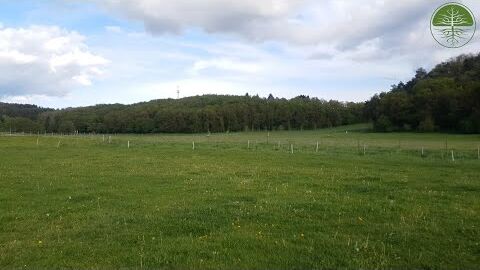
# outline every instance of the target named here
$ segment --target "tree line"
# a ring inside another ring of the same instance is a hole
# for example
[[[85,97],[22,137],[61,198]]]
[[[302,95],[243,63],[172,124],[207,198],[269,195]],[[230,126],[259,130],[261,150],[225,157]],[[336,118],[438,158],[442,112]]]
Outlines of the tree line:
[[[306,96],[299,96],[293,99],[275,98],[271,95],[267,98],[263,98],[246,94],[246,96],[209,95],[190,97],[179,99],[166,99],[128,105],[114,104],[56,110],[38,108],[38,115],[28,118],[11,113],[2,117],[0,128],[4,131],[24,132],[89,133],[183,133],[245,131],[266,130],[293,130],[314,129],[365,122],[363,111],[363,103],[328,101]]]
[[[384,92],[374,96],[365,105],[365,116],[373,121],[375,130],[384,132],[395,131],[416,131],[425,132],[440,131],[470,133],[480,133],[480,54],[475,55],[462,55],[437,65],[429,72],[422,68],[418,69],[415,76],[406,83],[401,82],[393,86],[389,92]]]
[[[39,107],[35,105],[23,104],[16,104],[4,103],[0,102],[0,131],[10,131],[15,130],[29,132],[38,131],[43,130],[38,120],[39,115],[45,112],[52,111],[52,109],[44,108]]]

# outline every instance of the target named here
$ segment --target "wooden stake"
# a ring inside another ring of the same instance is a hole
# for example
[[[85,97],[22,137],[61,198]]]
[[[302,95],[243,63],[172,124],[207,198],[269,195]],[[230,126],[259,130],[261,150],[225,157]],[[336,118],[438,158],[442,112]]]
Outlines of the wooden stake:
[[[445,138],[445,151],[447,154],[448,156],[448,140],[449,139]]]

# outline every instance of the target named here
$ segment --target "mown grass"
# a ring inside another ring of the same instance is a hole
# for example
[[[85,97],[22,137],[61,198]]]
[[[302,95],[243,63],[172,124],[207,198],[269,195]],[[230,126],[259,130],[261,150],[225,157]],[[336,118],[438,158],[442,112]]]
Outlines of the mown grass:
[[[480,264],[480,163],[477,157],[478,135],[413,134],[374,134],[359,131],[359,126],[320,131],[190,135],[112,136],[112,143],[103,142],[102,135],[88,136],[40,136],[37,144],[37,136],[0,136],[0,268],[125,268],[269,269],[342,268],[477,268]],[[455,162],[447,155],[455,151]],[[192,141],[196,141],[196,150],[192,151]],[[290,144],[294,144],[294,155],[290,151]],[[318,153],[315,146],[318,140],[320,145]],[[420,147],[424,147],[424,157],[420,153]],[[365,156],[362,145],[367,145]]]

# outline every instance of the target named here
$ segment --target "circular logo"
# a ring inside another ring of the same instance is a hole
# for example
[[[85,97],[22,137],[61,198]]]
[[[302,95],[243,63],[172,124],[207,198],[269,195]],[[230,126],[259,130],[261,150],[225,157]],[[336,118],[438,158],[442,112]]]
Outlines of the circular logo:
[[[442,46],[450,48],[458,48],[463,46],[471,40],[475,34],[476,26],[475,18],[472,12],[465,6],[461,4],[452,2],[453,3],[447,3],[437,8],[431,18],[430,28],[433,37]]]

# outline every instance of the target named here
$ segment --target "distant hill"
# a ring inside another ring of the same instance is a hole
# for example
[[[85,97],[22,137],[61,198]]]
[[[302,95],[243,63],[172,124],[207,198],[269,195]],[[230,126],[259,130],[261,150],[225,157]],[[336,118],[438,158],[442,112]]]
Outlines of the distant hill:
[[[374,129],[379,131],[411,130],[424,132],[439,131],[444,131],[468,133],[480,133],[480,54],[476,55],[462,55],[438,65],[429,72],[422,69],[418,69],[414,78],[406,83],[401,82],[397,85],[393,85],[389,92],[376,95],[367,102],[365,108],[366,116],[374,122]]]
[[[52,109],[44,108],[39,107],[35,105],[18,104],[2,103],[0,101],[0,131],[21,131],[30,132],[43,130],[41,125],[38,121],[40,115],[45,112],[52,111]]]
[[[179,99],[163,99],[129,105],[114,104],[56,110],[46,110],[38,114],[34,122],[29,126],[24,119],[10,118],[4,119],[0,126],[2,130],[53,132],[71,133],[76,132],[117,133],[144,133],[167,132],[183,133],[206,132],[219,132],[253,130],[291,130],[312,129],[359,123],[364,122],[363,111],[363,103],[328,101],[302,96],[291,99],[275,98],[271,95],[267,98],[247,95],[243,96],[215,95],[207,95],[190,97]]]
[[[22,104],[4,103],[0,102],[0,118],[3,117],[22,117],[27,118],[32,120],[36,120],[38,116],[42,113],[47,111],[51,111],[52,109],[45,108],[39,107],[35,105]]]

